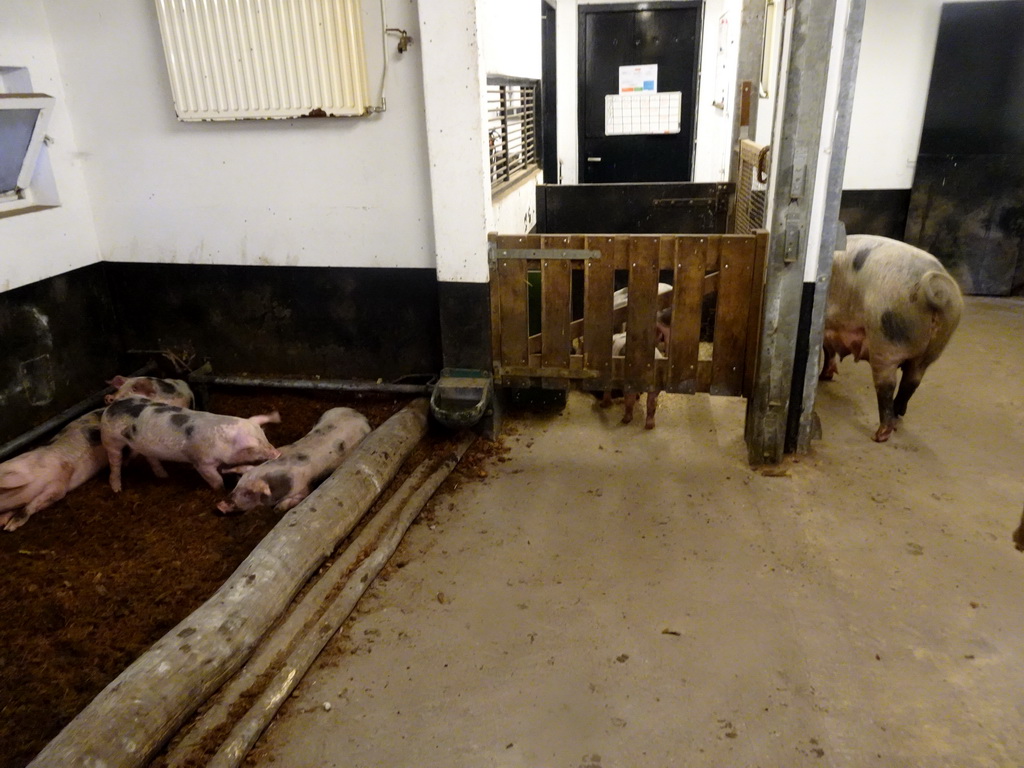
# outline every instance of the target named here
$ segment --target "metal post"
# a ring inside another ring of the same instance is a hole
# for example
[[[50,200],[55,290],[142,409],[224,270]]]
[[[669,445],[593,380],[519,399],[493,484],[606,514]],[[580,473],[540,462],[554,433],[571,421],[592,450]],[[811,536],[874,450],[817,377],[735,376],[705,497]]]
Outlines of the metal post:
[[[834,253],[838,241],[844,241],[846,237],[840,236],[838,222],[854,96],[865,10],[865,0],[849,0],[849,9],[846,24],[845,40],[827,187],[822,226],[822,232],[814,292],[808,343],[808,353],[803,374],[803,388],[797,435],[787,435],[788,442],[795,440],[796,451],[802,453],[809,451],[816,424],[814,407],[820,370],[818,350],[822,348],[825,305]],[[800,375],[799,368],[794,375]]]
[[[827,75],[833,40],[833,26],[837,0],[787,0],[785,11],[784,73],[775,113],[769,223],[770,239],[767,259],[764,311],[754,391],[747,405],[746,437],[749,461],[755,465],[780,462],[784,452],[805,266],[811,222],[812,200],[821,145]]]

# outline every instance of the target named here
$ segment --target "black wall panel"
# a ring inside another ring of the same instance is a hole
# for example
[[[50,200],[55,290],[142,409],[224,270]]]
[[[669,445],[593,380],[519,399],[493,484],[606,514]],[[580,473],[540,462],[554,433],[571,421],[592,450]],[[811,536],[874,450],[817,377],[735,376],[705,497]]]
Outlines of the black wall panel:
[[[106,387],[106,381],[114,375],[124,372],[121,340],[102,265],[96,264],[0,294],[0,442],[5,442],[56,415]]]
[[[0,294],[0,443],[10,440],[103,389],[112,375],[131,373],[152,359],[166,363],[161,351],[189,357],[194,367],[209,359],[218,375],[246,374],[391,381],[407,374],[436,374],[442,367],[438,285],[434,269],[255,267],[166,264],[101,263]],[[486,300],[481,308],[462,308],[473,317],[488,318]],[[449,291],[449,303],[480,298]]]
[[[107,263],[108,277],[129,354],[143,360],[153,350],[188,350],[198,361],[209,360],[217,374],[321,376],[327,378],[392,380],[406,374],[436,373],[442,367],[436,273],[433,269],[329,268]]]

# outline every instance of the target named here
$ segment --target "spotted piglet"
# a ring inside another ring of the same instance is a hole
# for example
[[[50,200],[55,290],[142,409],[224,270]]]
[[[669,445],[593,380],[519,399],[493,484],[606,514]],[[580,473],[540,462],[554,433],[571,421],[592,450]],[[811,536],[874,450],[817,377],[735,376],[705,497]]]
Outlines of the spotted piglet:
[[[165,379],[145,376],[137,377],[126,377],[119,375],[106,383],[116,389],[114,393],[106,395],[105,401],[108,405],[118,400],[133,396],[143,397],[168,404],[192,408],[195,403],[194,395],[186,382],[179,379]]]
[[[108,464],[107,454],[101,443],[101,418],[103,409],[85,414],[69,424],[47,443],[0,464],[0,530],[13,531],[21,526],[35,513],[51,506],[98,473]],[[187,383],[181,380],[118,376],[107,383],[119,389],[106,397],[107,404],[135,394],[164,404],[185,406],[191,404],[193,397]]]
[[[191,463],[212,488],[220,491],[224,486],[219,470],[223,467],[238,465],[253,465],[279,456],[280,452],[271,445],[261,429],[262,424],[279,422],[281,417],[275,412],[251,417],[247,419],[205,412],[159,403],[140,397],[129,397],[115,402],[106,408],[101,421],[101,439],[110,463],[110,486],[116,493],[121,491],[122,451],[126,447],[145,457],[158,477],[168,477],[160,461]]]
[[[338,467],[355,446],[372,430],[365,416],[350,408],[335,408],[325,412],[310,433],[296,442],[281,449],[279,457],[256,467],[236,467],[225,472],[244,472],[229,499],[218,503],[219,511],[226,514],[247,511],[259,506],[272,507],[279,512],[287,511],[303,500]]]

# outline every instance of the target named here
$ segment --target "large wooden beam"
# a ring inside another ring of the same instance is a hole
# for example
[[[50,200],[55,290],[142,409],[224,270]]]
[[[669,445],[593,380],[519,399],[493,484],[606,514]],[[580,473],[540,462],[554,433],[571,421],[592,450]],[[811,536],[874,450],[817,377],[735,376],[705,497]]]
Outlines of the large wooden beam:
[[[246,660],[265,633],[316,570],[360,520],[426,432],[428,401],[418,398],[365,438],[338,470],[308,498],[288,513],[208,601],[173,629],[114,680],[42,750],[29,768],[127,768],[145,765],[183,723]]]

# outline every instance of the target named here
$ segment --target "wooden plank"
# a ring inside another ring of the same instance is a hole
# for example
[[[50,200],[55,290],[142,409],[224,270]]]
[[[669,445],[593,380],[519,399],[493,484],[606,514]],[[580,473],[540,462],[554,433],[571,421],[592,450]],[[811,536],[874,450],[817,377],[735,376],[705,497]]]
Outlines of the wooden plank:
[[[702,393],[709,393],[711,388],[711,383],[712,365],[711,361],[699,361],[697,371],[697,392]]]
[[[550,369],[568,368],[570,352],[569,325],[571,321],[571,266],[569,261],[564,259],[541,259],[541,330],[542,334],[541,349],[542,367]],[[574,238],[562,236],[544,236],[540,248],[571,248]],[[563,389],[569,385],[566,379],[545,377],[542,388]]]
[[[768,231],[758,229],[755,233],[755,253],[753,261],[750,288],[750,308],[748,314],[745,361],[742,391],[743,396],[749,398],[753,390],[759,351],[760,335],[763,318],[763,307],[765,272],[765,262],[768,246]]]
[[[643,237],[630,237],[627,327],[627,341],[625,350],[626,370],[624,386],[631,391],[644,392],[654,388],[656,383],[654,369],[654,351],[656,339],[656,307],[660,243],[657,238]]]
[[[496,265],[498,283],[497,290],[500,311],[499,324],[501,336],[498,348],[499,367],[518,366],[526,366],[528,358],[528,285],[526,276],[527,266],[525,261],[512,259],[498,259]],[[528,386],[530,382],[510,381],[501,378],[495,383],[510,386]],[[519,243],[526,238],[511,238],[518,243],[516,247],[526,247]],[[499,238],[499,245],[504,238]]]
[[[748,314],[751,301],[750,288],[755,252],[755,239],[748,236],[722,236],[721,241],[719,290],[716,310],[710,394],[738,396],[742,394],[746,348]]]
[[[706,280],[705,269],[709,245],[707,238],[691,239],[679,241],[675,254],[673,304],[670,344],[667,354],[669,361],[669,371],[665,389],[672,392],[693,393],[697,390],[697,370],[702,302]]]
[[[613,322],[614,265],[617,248],[625,251],[625,239],[607,236],[592,236],[587,238],[587,247],[600,250],[601,258],[587,260],[585,270],[584,305],[584,366],[598,375],[595,384],[603,384],[611,377],[611,353]]]

